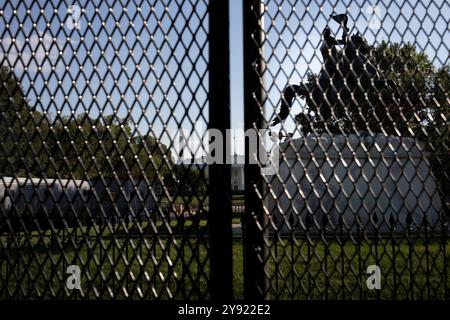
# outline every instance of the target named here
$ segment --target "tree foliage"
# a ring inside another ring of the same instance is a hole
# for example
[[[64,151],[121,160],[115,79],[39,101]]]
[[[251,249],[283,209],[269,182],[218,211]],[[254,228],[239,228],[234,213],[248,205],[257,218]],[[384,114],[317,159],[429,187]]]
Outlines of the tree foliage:
[[[14,174],[24,176],[27,171],[35,175],[48,164],[48,158],[45,154],[44,146],[42,137],[44,137],[48,134],[49,124],[46,118],[40,113],[29,106],[20,84],[13,73],[6,67],[0,67],[0,139],[2,139],[2,143],[0,147],[0,174],[5,176]]]
[[[399,87],[400,93],[400,101],[394,101],[392,92],[386,89],[376,90],[355,90],[353,97],[342,97],[342,103],[333,112],[332,124],[339,128],[342,133],[382,133],[386,135],[405,136],[413,136],[422,140],[430,138],[433,130],[439,127],[439,131],[448,132],[449,88],[449,65],[438,68],[431,62],[425,53],[418,52],[413,44],[390,44],[383,42],[377,46],[371,46],[366,42],[364,46],[369,53],[369,59],[379,70],[383,78],[395,81]],[[314,123],[321,121],[316,117],[314,108],[309,108],[310,117]],[[317,75],[309,74],[307,80],[308,86],[318,79]]]
[[[191,181],[199,176],[196,170],[183,168],[175,170],[168,148],[154,137],[147,135],[133,135],[128,119],[120,119],[113,115],[95,118],[86,113],[67,116],[58,115],[52,119],[36,110],[28,104],[20,84],[12,72],[4,66],[0,71],[0,135],[2,140],[0,154],[0,176],[23,176],[58,178],[91,179],[103,178],[134,179],[147,179],[151,182],[175,181]]]

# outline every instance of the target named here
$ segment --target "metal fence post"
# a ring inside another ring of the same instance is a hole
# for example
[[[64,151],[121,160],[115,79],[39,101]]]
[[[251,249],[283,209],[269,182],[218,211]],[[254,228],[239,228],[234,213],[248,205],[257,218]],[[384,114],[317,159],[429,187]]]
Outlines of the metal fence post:
[[[231,192],[231,182],[230,167],[225,161],[229,155],[225,155],[225,151],[230,149],[224,148],[224,160],[223,164],[216,163],[209,166],[209,209],[208,221],[210,233],[210,269],[211,299],[216,300],[227,300],[233,298],[232,275],[232,265]],[[209,120],[209,128],[219,129],[226,143],[226,132],[230,127],[230,95],[229,72],[229,1],[223,0],[210,0],[209,5]]]
[[[263,188],[260,165],[249,163],[249,146],[246,141],[245,148],[246,159],[245,170],[245,213],[243,218],[244,264],[244,298],[249,299],[260,299],[267,298],[268,281],[264,271],[268,253],[268,249],[264,242],[267,223],[267,218],[263,211],[263,205],[257,191]],[[265,92],[263,86],[263,74],[265,67],[263,55],[263,45],[264,33],[262,27],[263,12],[264,4],[257,0],[243,1],[244,47],[244,124],[245,130],[252,129],[260,129],[265,127],[263,116],[263,105],[265,98]],[[263,227],[262,231],[257,223]]]

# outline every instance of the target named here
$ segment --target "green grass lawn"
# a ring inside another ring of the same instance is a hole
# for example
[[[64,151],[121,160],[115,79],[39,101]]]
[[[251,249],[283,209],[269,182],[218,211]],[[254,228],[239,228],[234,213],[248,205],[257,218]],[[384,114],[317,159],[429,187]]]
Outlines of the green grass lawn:
[[[0,236],[0,298],[48,298],[52,297],[65,298],[80,298],[80,293],[75,291],[65,292],[66,266],[74,263],[81,267],[83,295],[87,298],[154,298],[201,299],[209,297],[208,290],[209,268],[208,239],[204,237],[203,229],[197,228],[198,238],[185,238],[173,235],[168,238],[147,236],[122,237],[105,233],[100,237],[92,235],[74,245],[68,241],[63,245],[56,240],[52,243],[49,237],[23,237],[13,244],[4,236]],[[336,240],[327,245],[321,240],[306,241],[298,238],[294,244],[288,240],[270,241],[271,253],[266,265],[270,285],[269,296],[273,299],[374,299],[378,296],[383,299],[412,299],[445,298],[445,288],[449,283],[445,283],[444,274],[449,274],[450,245],[436,241],[425,243],[417,240],[412,246],[405,242],[394,245],[389,241],[376,244],[366,242],[358,244],[347,242],[341,246]],[[234,294],[238,299],[243,297],[243,253],[241,240],[233,240]],[[382,272],[382,290],[376,291],[366,289],[366,267],[372,264],[380,265]]]

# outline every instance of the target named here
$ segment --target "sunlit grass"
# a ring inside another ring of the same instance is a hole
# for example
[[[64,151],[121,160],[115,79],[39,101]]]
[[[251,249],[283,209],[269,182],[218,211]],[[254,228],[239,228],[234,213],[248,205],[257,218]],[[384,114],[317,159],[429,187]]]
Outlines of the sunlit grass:
[[[137,233],[128,237],[119,232],[112,233],[106,230],[99,236],[92,230],[81,238],[82,230],[73,229],[53,235],[33,232],[33,237],[23,235],[19,238],[0,236],[0,298],[74,298],[107,299],[146,298],[209,299],[209,245],[205,225],[192,227],[192,221],[181,234],[152,236],[148,225],[142,226],[144,237]],[[270,242],[271,250],[266,265],[269,282],[269,298],[276,299],[440,299],[448,298],[449,272],[450,245],[439,240],[425,242],[418,240],[412,244],[405,241],[394,243],[389,240],[355,243],[348,241],[342,244],[335,240],[326,245],[323,240],[315,239],[309,241],[299,238],[294,241],[286,239]],[[242,242],[236,238],[233,242],[234,296],[238,299],[243,298],[243,257]],[[65,290],[66,268],[72,264],[80,265],[82,272],[82,292]],[[382,272],[382,290],[368,290],[366,286],[366,267],[373,264],[379,265]],[[77,241],[72,241],[76,230],[78,235]],[[127,226],[127,230],[134,230],[132,226]]]

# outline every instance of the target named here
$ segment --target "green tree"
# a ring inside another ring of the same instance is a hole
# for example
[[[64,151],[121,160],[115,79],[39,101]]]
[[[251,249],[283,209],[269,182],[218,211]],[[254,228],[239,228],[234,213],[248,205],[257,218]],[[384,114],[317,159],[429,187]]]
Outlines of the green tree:
[[[4,66],[0,68],[0,135],[2,143],[0,145],[0,175],[7,176],[24,176],[28,173],[34,176],[40,177],[46,170],[49,164],[45,149],[46,146],[44,142],[47,136],[49,129],[49,124],[48,119],[39,112],[29,106],[24,94],[22,87],[14,74],[8,68]]]
[[[167,147],[155,138],[149,135],[144,136],[139,136],[134,138],[134,142],[136,153],[138,156],[139,162],[147,176],[152,179],[163,180],[169,173],[173,169],[173,165],[170,153]],[[135,170],[140,170],[140,168],[136,166]],[[158,177],[155,176],[158,172]]]
[[[343,104],[335,108],[332,123],[344,133],[356,133],[360,132],[381,133],[388,135],[405,136],[412,136],[422,139],[430,134],[424,131],[430,123],[436,121],[436,116],[441,117],[448,109],[448,91],[445,91],[449,73],[448,66],[437,69],[429,59],[425,53],[417,52],[415,46],[411,44],[400,45],[383,42],[376,47],[365,43],[364,47],[370,52],[369,59],[380,71],[383,78],[395,81],[399,87],[400,95],[400,100],[396,102],[393,98],[393,93],[386,89],[376,90],[356,90],[353,97],[342,97]],[[313,123],[316,127],[320,127],[318,119],[315,115],[315,110],[310,108],[309,112]],[[319,76],[309,73],[306,84],[311,85]]]
[[[0,135],[2,139],[0,146],[0,176],[14,176],[53,177],[83,179],[111,178],[116,177],[120,179],[147,179],[151,182],[168,185],[172,193],[186,194],[193,190],[204,193],[206,189],[206,179],[198,168],[188,168],[174,165],[167,147],[151,135],[133,135],[128,119],[120,119],[114,115],[103,116],[94,118],[85,113],[70,116],[56,115],[54,119],[50,119],[29,105],[19,81],[7,67],[1,67],[0,72]]]
[[[180,196],[184,197],[188,201],[195,197],[201,197],[206,195],[207,191],[208,179],[206,175],[206,168],[202,166],[194,166],[196,165],[189,166],[180,164],[182,165],[174,165],[173,169],[170,173],[166,175],[164,180],[165,184],[169,191],[171,195],[175,196]]]
[[[81,114],[75,117],[61,117],[55,120],[55,123],[52,140],[54,159],[58,166],[57,171],[63,176],[72,176],[78,179],[94,179],[100,176],[108,178],[116,177],[120,179],[127,179],[132,178],[139,179],[146,178],[153,182],[157,171],[162,177],[166,174],[168,169],[167,161],[162,157],[168,154],[167,148],[152,137],[133,137],[131,128],[128,121],[120,119],[111,115],[100,118],[92,118],[87,114]]]
[[[358,133],[365,132],[406,137],[413,137],[425,143],[427,149],[431,154],[432,169],[438,180],[439,189],[449,207],[450,201],[449,191],[450,187],[450,154],[449,150],[450,140],[450,65],[445,65],[438,68],[433,64],[425,53],[417,51],[413,44],[400,45],[383,42],[377,46],[365,45],[369,52],[370,61],[380,70],[383,78],[395,81],[399,87],[400,99],[397,103],[392,98],[392,93],[385,89],[357,92],[355,100],[343,99],[347,110],[335,110],[335,117],[332,121],[344,133]],[[312,84],[318,77],[313,74],[308,74],[307,84]],[[314,115],[314,110],[310,110],[313,128],[317,121]]]

